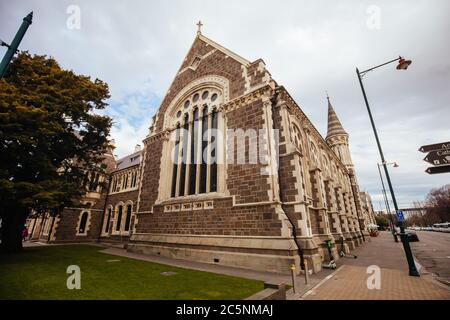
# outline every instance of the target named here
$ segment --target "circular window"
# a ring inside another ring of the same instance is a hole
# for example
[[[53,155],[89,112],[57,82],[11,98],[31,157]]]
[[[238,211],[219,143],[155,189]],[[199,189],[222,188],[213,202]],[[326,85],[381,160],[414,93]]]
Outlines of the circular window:
[[[180,111],[178,111],[176,116],[179,117],[181,116],[182,112]]]
[[[202,95],[202,99],[205,100],[207,99],[209,95],[209,91],[204,91]]]
[[[196,93],[193,98],[193,102],[197,102],[199,98],[199,94],[197,93]]]
[[[211,98],[211,102],[212,100],[213,102],[217,99],[218,95],[215,93],[214,93]]]
[[[184,108],[188,108],[190,104],[190,101],[188,100],[186,100],[184,104]]]

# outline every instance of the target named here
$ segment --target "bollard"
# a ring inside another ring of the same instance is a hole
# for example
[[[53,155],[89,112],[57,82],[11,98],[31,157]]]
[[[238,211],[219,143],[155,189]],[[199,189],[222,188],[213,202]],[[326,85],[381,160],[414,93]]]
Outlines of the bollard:
[[[306,285],[309,284],[309,273],[308,264],[307,260],[304,260],[305,278],[305,283]]]
[[[295,277],[295,273],[296,267],[295,269],[295,264],[291,264],[291,272],[292,278],[293,292],[296,293],[296,286]]]

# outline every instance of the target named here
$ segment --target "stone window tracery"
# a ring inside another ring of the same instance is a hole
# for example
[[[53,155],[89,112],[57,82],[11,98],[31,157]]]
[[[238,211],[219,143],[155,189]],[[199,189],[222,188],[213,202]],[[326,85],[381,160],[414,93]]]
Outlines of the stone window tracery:
[[[131,231],[133,212],[133,203],[130,199],[126,203],[120,202],[115,206],[115,214],[112,214],[113,209],[111,205],[107,212],[108,216],[111,214],[111,219],[113,219],[113,228],[111,234],[114,235],[128,235]],[[104,233],[108,233],[108,229],[106,229]]]
[[[138,188],[138,173],[139,169],[136,165],[135,167],[115,173],[112,178],[110,193],[114,193],[128,191]]]
[[[222,101],[222,95],[220,91],[213,87],[206,87],[193,92],[183,100],[177,108],[171,112],[174,121],[176,121],[175,127],[174,152],[170,195],[172,198],[213,192],[217,192],[217,165],[216,161],[217,155],[217,145],[216,136],[218,128],[218,107]]]
[[[300,130],[296,124],[292,124],[292,138],[293,142],[297,149],[302,150],[302,143],[301,145],[302,138]]]
[[[311,140],[310,145],[310,149],[311,159],[312,163],[316,165],[317,166],[321,165],[320,164],[318,156],[318,152],[316,147],[315,145]]]

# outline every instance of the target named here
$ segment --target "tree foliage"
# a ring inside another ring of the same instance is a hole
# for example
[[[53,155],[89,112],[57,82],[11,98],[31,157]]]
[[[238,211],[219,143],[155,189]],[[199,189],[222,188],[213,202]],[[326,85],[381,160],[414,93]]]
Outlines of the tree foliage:
[[[389,222],[387,218],[383,215],[379,214],[380,215],[376,215],[376,217],[375,217],[377,225],[382,229],[380,230],[385,230],[388,226],[389,228]]]
[[[428,213],[432,218],[434,220],[433,223],[437,223],[450,222],[450,183],[439,188],[433,189],[431,190],[426,199],[426,203],[429,208]]]
[[[408,226],[430,226],[436,223],[450,222],[450,183],[439,188],[432,189],[427,196],[425,203],[415,203],[415,207],[417,208],[417,211],[410,214],[406,222]]]
[[[5,229],[11,218],[19,218],[20,223],[31,211],[59,213],[63,207],[70,205],[86,191],[81,188],[86,171],[102,171],[101,160],[108,146],[108,137],[112,119],[94,112],[107,106],[106,100],[109,96],[108,85],[100,80],[81,75],[77,75],[72,71],[62,69],[55,59],[38,55],[31,55],[27,52],[22,52],[13,59],[4,78],[0,80],[0,192],[3,244],[6,236]]]

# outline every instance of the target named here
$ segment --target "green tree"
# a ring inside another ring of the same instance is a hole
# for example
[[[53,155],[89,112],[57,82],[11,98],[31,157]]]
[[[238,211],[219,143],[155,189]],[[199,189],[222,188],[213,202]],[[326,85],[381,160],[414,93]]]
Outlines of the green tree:
[[[381,215],[378,215],[375,217],[377,225],[383,230],[384,230],[389,226],[389,222],[387,218],[385,216]]]
[[[81,75],[77,75],[72,71],[62,69],[55,59],[23,52],[13,59],[4,78],[0,80],[0,199],[1,239],[0,252],[16,252],[22,248],[21,233],[25,220],[30,213],[43,213],[60,214],[63,208],[70,205],[86,191],[82,186],[87,172],[103,172],[104,166],[100,163],[108,146],[108,136],[112,121],[109,117],[97,114],[95,110],[104,109],[107,105],[106,100],[109,96],[108,85],[100,80]]]

